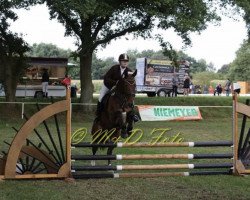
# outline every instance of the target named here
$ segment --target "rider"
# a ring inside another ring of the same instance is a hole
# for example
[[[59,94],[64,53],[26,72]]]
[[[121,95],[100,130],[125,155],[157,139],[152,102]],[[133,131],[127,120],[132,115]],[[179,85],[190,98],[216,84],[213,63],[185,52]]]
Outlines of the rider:
[[[128,55],[124,53],[125,54],[121,54],[118,59],[119,60],[119,64],[117,64],[111,67],[108,72],[104,75],[104,81],[102,87],[100,91],[100,95],[98,101],[96,113],[96,116],[99,117],[101,113],[102,109],[102,105],[101,103],[102,99],[108,92],[114,88],[118,80],[122,78],[122,76],[126,69],[128,71],[133,71],[128,67],[129,57]],[[133,118],[136,123],[139,119],[135,114]]]

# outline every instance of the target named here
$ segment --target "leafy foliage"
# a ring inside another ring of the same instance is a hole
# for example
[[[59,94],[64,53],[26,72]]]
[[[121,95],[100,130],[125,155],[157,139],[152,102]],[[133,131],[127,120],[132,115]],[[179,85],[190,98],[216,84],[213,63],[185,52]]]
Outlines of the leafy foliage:
[[[244,81],[249,81],[250,73],[250,43],[247,41],[245,41],[236,54],[236,58],[230,65],[229,75],[231,79],[231,80]]]
[[[212,80],[217,80],[221,78],[222,77],[218,74],[214,72],[206,71],[204,72],[199,72],[193,75],[193,80],[194,78],[195,82],[194,84],[205,85],[209,86],[210,85]]]
[[[7,101],[15,101],[15,92],[18,81],[23,69],[25,65],[25,58],[24,56],[25,52],[29,50],[29,48],[26,42],[19,35],[8,30],[9,26],[9,20],[15,21],[17,18],[16,14],[11,10],[17,6],[15,1],[2,0],[0,3],[0,75],[0,80],[3,84],[6,96]],[[19,6],[26,6],[22,2]]]
[[[165,55],[163,50],[156,51],[152,50],[145,50],[141,52],[137,50],[130,50],[126,52],[129,56],[130,57],[129,66],[132,70],[136,68],[136,58],[140,58],[144,57],[152,59],[167,60],[171,59]],[[197,60],[181,51],[177,51],[177,59],[180,60],[186,60],[190,62],[191,63],[190,68],[190,73],[193,74],[202,72],[206,72],[208,71],[213,72],[215,71],[212,63],[207,64],[205,60],[203,59]],[[94,54],[93,58],[92,71],[93,69],[92,78],[95,79],[100,79],[109,68],[115,63],[117,59],[115,58],[99,59],[98,60]]]
[[[224,64],[218,71],[218,73],[224,74],[228,74],[230,67],[230,65],[228,64]]]
[[[62,49],[53,44],[40,43],[38,44],[34,43],[30,48],[30,50],[27,55],[33,57],[60,57],[69,58],[71,55],[72,51],[70,49],[64,50],[66,49]]]

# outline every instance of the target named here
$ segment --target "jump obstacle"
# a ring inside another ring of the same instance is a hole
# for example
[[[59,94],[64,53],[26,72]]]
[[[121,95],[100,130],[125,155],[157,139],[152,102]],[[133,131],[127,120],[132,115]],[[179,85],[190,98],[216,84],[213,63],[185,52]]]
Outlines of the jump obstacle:
[[[87,165],[83,166],[72,165],[72,173],[73,177],[77,179],[86,178],[108,178],[143,177],[151,177],[174,176],[208,175],[229,174],[231,173],[231,169],[234,163],[230,162],[228,163],[209,163],[205,164],[201,163],[191,164],[165,164],[143,165],[113,165],[111,166],[107,165],[91,166]],[[219,154],[218,153],[214,154],[149,154],[135,155],[131,154],[125,155],[71,155],[72,162],[76,161],[103,160],[156,160],[179,159],[189,159],[187,160],[196,159],[233,159],[233,153],[223,153]],[[215,142],[194,142],[172,143],[157,143],[153,144],[147,143],[135,143],[131,144],[127,143],[105,144],[102,144],[101,147],[131,148],[139,147],[144,148],[152,148],[175,147],[192,147],[196,148],[209,147],[230,147],[234,144],[230,141],[217,141]],[[204,171],[176,172],[155,172],[159,170],[168,170],[171,169],[221,169],[217,171],[214,170]],[[79,143],[71,146],[74,148],[86,148],[90,147],[101,146],[97,144],[85,143]],[[111,170],[116,172],[123,171],[128,171],[137,170],[141,171],[150,170],[154,170],[154,172],[150,172],[146,173],[114,173],[106,172]],[[99,171],[99,173],[90,173],[94,171]]]
[[[38,112],[29,119],[27,117],[27,122],[22,126],[20,130],[15,129],[17,133],[12,143],[4,142],[10,146],[8,152],[2,151],[3,156],[0,159],[0,179],[23,179],[54,178],[67,178],[72,177],[77,179],[86,178],[111,178],[150,177],[181,176],[206,175],[233,174],[235,175],[249,174],[250,170],[247,169],[250,163],[250,129],[246,130],[246,122],[250,115],[249,101],[245,104],[237,102],[237,94],[233,93],[233,141],[199,142],[165,143],[157,143],[153,145],[148,143],[137,143],[133,144],[127,143],[105,144],[97,144],[87,143],[71,144],[71,110],[70,89],[67,88],[66,100],[60,101],[41,109],[38,108]],[[103,147],[126,148],[154,148],[185,147],[200,148],[233,147],[233,153],[190,154],[144,154],[140,155],[133,154],[119,155],[71,155],[71,148],[88,148],[94,146]],[[98,165],[100,166],[82,165],[78,166],[72,163],[76,161],[105,160],[166,160],[168,159],[184,159],[188,160],[205,159],[213,160],[226,159],[232,159],[234,162],[226,162],[183,164],[160,164],[148,165],[144,164],[136,165]],[[56,114],[62,112],[66,112],[66,130],[64,143],[58,125],[58,121]],[[46,123],[47,119],[54,116],[55,120],[58,140],[58,145],[55,141],[49,127]],[[39,124],[44,124],[51,144],[43,138],[43,134],[40,134],[36,128]],[[37,145],[27,138],[34,132],[41,142]],[[238,133],[238,114],[243,114],[243,119],[240,133]],[[184,171],[172,172],[173,169],[187,169],[191,171],[182,172]],[[209,171],[192,171],[193,169],[204,169]],[[126,171],[123,173],[117,173],[121,171]],[[134,170],[136,172],[129,172]],[[150,172],[143,172],[148,170]]]

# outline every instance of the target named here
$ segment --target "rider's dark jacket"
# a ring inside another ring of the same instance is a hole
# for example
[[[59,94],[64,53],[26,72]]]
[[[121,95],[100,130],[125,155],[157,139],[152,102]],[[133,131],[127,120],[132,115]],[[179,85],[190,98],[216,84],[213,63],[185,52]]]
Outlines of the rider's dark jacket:
[[[105,73],[104,80],[104,85],[109,89],[110,89],[114,86],[115,86],[117,81],[122,78],[121,72],[120,65],[117,64],[117,65],[112,66],[106,74]],[[131,69],[127,67],[125,70],[129,71],[133,71]]]

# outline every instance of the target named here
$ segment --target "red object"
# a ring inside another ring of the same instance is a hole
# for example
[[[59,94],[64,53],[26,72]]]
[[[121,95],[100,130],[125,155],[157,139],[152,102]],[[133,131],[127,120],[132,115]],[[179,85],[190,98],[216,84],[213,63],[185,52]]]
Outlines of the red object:
[[[64,85],[67,86],[71,85],[71,79],[69,77],[67,77],[65,78],[60,82]]]

